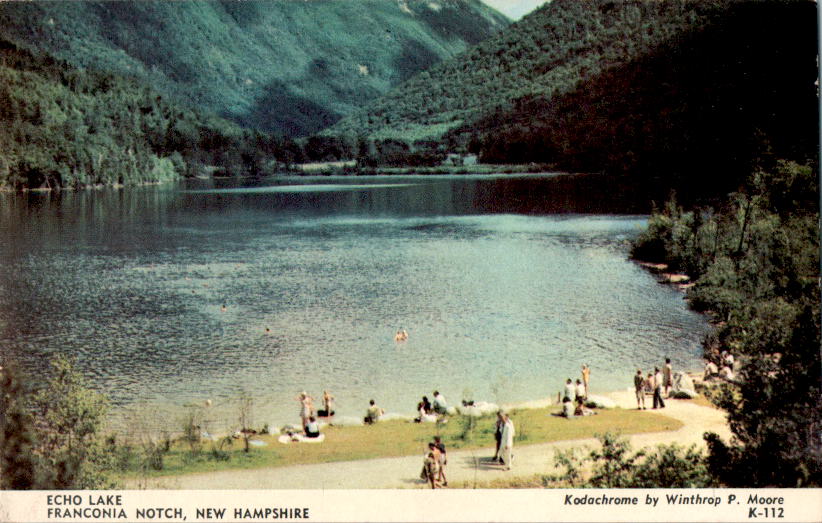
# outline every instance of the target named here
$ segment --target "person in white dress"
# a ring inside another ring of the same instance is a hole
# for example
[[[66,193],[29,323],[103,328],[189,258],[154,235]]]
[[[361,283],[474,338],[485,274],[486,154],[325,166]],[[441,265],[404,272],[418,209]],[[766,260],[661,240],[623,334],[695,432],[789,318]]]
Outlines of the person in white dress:
[[[503,420],[504,420],[500,447],[502,460],[506,470],[511,470],[512,453],[515,430],[514,425],[507,413],[503,413]]]

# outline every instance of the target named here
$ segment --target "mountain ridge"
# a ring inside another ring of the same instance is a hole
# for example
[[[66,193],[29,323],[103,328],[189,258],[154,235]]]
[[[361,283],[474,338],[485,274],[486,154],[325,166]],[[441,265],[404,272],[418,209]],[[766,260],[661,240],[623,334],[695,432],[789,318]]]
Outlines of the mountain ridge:
[[[477,0],[362,0],[355,2],[316,0],[310,2],[218,1],[168,2],[151,0],[142,2],[81,2],[49,1],[0,3],[0,37],[41,50],[75,65],[131,75],[150,82],[160,92],[200,109],[210,111],[245,126],[292,136],[307,135],[322,129],[413,74],[480,41],[508,24],[507,18]]]

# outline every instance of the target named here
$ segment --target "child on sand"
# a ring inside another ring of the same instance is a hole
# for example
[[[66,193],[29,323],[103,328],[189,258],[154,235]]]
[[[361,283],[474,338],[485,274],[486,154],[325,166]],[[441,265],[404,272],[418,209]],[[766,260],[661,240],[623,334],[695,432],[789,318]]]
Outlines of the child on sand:
[[[637,410],[642,410],[646,409],[645,404],[645,392],[646,382],[642,374],[642,370],[638,368],[637,373],[634,377],[635,392],[637,401]]]

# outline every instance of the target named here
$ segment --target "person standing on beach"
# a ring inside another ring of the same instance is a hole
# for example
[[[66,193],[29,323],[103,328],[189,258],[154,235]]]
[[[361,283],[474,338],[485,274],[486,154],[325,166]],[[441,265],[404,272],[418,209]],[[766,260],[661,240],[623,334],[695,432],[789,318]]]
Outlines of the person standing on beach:
[[[297,399],[300,401],[301,407],[300,413],[302,424],[303,430],[305,430],[309,422],[309,418],[313,415],[313,401],[311,397],[304,391],[300,393]]]
[[[659,368],[655,368],[654,372],[653,405],[653,409],[661,408],[665,408],[665,404],[662,397],[663,383],[663,379],[662,374]]]
[[[665,364],[663,368],[663,378],[665,397],[670,397],[670,389],[673,384],[672,377],[672,367],[670,358],[665,358]]]
[[[505,466],[505,470],[511,470],[512,453],[515,431],[513,423],[508,414],[504,412],[503,417],[504,422],[501,440],[501,454],[503,463]]]
[[[324,390],[322,398],[324,408],[325,416],[329,417],[333,416],[335,412],[334,408],[334,404],[335,398],[334,396],[330,394],[328,390]]]
[[[584,385],[585,395],[585,399],[588,399],[589,389],[590,368],[587,364],[583,364],[581,372],[582,376],[582,380]]]
[[[637,373],[634,377],[634,381],[637,404],[638,405],[637,410],[645,410],[645,390],[646,383],[642,373],[641,369],[637,369]]]

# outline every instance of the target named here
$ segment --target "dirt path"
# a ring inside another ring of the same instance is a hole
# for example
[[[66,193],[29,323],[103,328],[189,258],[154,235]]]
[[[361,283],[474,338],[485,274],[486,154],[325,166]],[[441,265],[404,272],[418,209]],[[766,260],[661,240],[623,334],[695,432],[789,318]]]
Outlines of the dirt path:
[[[419,477],[423,456],[404,457],[247,470],[238,470],[193,474],[160,479],[148,484],[148,488],[180,489],[355,489],[378,488],[425,488]],[[449,482],[490,481],[507,475],[526,476],[554,471],[553,456],[556,451],[573,447],[594,446],[599,443],[593,439],[586,439],[527,445],[515,447],[512,471],[505,471],[487,461],[493,454],[493,448],[449,452],[447,473]],[[709,431],[716,432],[726,440],[730,435],[724,412],[710,407],[698,405],[691,401],[669,400],[665,409],[659,412],[684,422],[683,427],[675,431],[640,434],[628,437],[634,449],[661,444],[677,443],[685,446],[696,444],[704,447],[703,433]],[[621,408],[635,408],[635,398],[631,391],[609,394]]]

